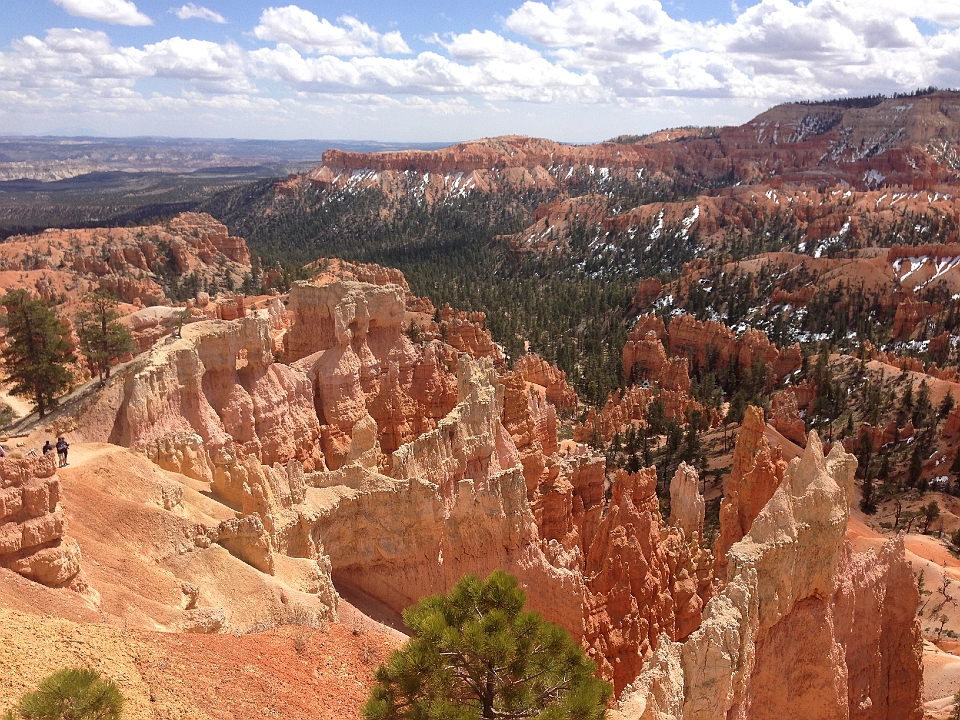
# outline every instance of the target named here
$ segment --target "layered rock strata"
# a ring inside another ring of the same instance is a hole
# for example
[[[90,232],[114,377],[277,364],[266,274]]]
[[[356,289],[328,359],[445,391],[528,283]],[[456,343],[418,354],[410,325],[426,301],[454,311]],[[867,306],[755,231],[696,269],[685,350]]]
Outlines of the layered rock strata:
[[[720,533],[715,545],[715,555],[718,568],[725,567],[727,551],[749,532],[755,519],[766,505],[782,482],[786,464],[782,459],[779,448],[771,448],[766,438],[764,418],[762,409],[751,406],[747,408],[737,439],[730,476],[727,481],[720,509]]]
[[[613,484],[611,502],[585,557],[586,584],[584,642],[603,676],[612,680],[617,694],[636,677],[659,641],[684,639],[699,626],[703,599],[697,594],[700,587],[696,564],[682,530],[664,527],[656,491],[657,476],[655,468],[649,467],[632,476],[620,470]]]
[[[123,301],[147,305],[159,304],[165,300],[166,275],[172,270],[179,276],[195,273],[200,282],[225,281],[240,284],[250,269],[249,251],[243,239],[230,236],[226,227],[205,213],[183,213],[165,224],[132,228],[71,229],[50,229],[37,236],[14,236],[5,241],[0,251],[0,287],[6,291],[20,288],[45,299],[76,303],[87,293],[100,289],[106,290]]]
[[[696,534],[702,540],[705,517],[705,500],[699,489],[700,481],[696,470],[685,462],[681,462],[670,484],[670,517],[669,524],[684,531],[686,537],[691,538]]]
[[[918,596],[900,538],[891,540],[878,552],[855,553],[845,538],[850,503],[853,499],[856,460],[837,446],[824,458],[819,438],[811,431],[803,457],[790,462],[783,479],[742,540],[734,544],[727,555],[726,587],[705,606],[702,625],[683,644],[664,640],[620,700],[620,710],[625,718],[692,720],[763,720],[793,716],[826,720],[922,718],[921,638],[915,612]]]
[[[323,284],[298,283],[291,289],[289,311],[293,319],[285,340],[287,359],[311,380],[317,419],[321,424],[323,448],[329,469],[335,469],[365,452],[388,454],[434,427],[452,409],[457,399],[454,376],[449,367],[455,360],[438,342],[415,346],[402,332],[405,311],[403,287],[394,284],[376,285],[348,281]],[[353,448],[356,432],[363,434],[373,428],[375,443]]]
[[[574,409],[578,403],[578,398],[575,390],[568,385],[565,373],[538,356],[532,353],[523,356],[516,361],[514,368],[523,378],[527,382],[542,386],[545,390],[547,399],[561,412]]]
[[[426,594],[447,591],[466,571],[484,575],[500,567],[510,570],[535,592],[530,593],[531,604],[579,636],[582,625],[582,579],[577,571],[551,566],[540,548],[536,522],[527,501],[527,488],[519,455],[511,437],[500,422],[504,394],[490,361],[461,360],[458,369],[458,403],[436,428],[393,452],[388,476],[353,465],[320,479],[323,489],[307,492],[307,507],[317,507],[308,520],[313,535],[329,552],[335,578],[369,593],[399,611]]]
[[[310,383],[304,374],[272,360],[268,321],[257,318],[244,318],[234,322],[210,321],[184,325],[181,338],[172,338],[141,356],[114,377],[90,407],[83,408],[73,439],[147,448],[155,444],[161,453],[167,436],[189,433],[199,434],[210,459],[223,448],[241,458],[252,457],[267,465],[298,459],[309,471],[325,467],[319,448],[320,433]]]
[[[59,506],[61,491],[53,453],[42,457],[21,459],[0,458],[0,566],[9,568],[30,579],[47,586],[60,587],[70,585],[85,586],[80,567],[81,554],[78,544],[66,534],[64,514]]]

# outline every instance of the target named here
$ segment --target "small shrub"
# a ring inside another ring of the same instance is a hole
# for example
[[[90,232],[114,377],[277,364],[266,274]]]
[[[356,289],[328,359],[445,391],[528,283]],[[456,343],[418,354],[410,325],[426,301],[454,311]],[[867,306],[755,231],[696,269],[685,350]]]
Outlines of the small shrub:
[[[298,603],[292,605],[284,610],[280,624],[285,625],[290,625],[314,628],[318,627],[320,623],[316,614],[306,606]]]
[[[113,682],[100,676],[96,671],[87,669],[65,668],[44,679],[37,690],[22,697],[12,713],[7,714],[8,719],[19,717],[25,720],[120,720],[124,702],[123,696]]]
[[[302,655],[306,652],[309,642],[312,633],[308,630],[298,630],[293,636],[294,648],[299,655]]]

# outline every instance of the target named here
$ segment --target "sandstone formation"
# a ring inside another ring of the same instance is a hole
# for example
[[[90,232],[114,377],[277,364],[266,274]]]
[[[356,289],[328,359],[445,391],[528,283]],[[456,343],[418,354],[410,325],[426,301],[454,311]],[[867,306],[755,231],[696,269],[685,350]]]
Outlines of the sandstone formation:
[[[637,142],[574,146],[533,138],[510,136],[462,143],[439,150],[387,152],[370,154],[330,150],[324,153],[323,164],[307,175],[313,186],[323,189],[375,187],[388,194],[410,193],[434,202],[453,193],[498,191],[504,189],[551,189],[593,181],[624,178],[642,168],[650,177],[657,174],[694,176],[706,181],[753,181],[776,175],[787,181],[822,187],[845,183],[859,189],[881,184],[914,186],[916,190],[956,178],[950,162],[960,137],[960,125],[956,122],[957,93],[945,91],[912,98],[908,104],[899,99],[881,99],[874,107],[850,108],[834,105],[784,104],[771,109],[740,126],[688,133],[682,143],[672,140],[673,134],[654,134]]]
[[[705,501],[700,491],[700,483],[698,475],[694,468],[682,462],[679,466],[670,484],[670,526],[682,529],[687,538],[691,538],[695,534],[702,540],[705,516]]]
[[[714,548],[717,567],[724,568],[727,563],[727,551],[749,532],[755,519],[766,505],[782,482],[787,464],[781,459],[779,448],[771,449],[764,433],[765,427],[762,409],[750,406],[747,410],[737,438],[731,472],[726,484],[720,510],[720,533]]]
[[[803,717],[876,719],[903,718],[917,720],[923,716],[919,625],[914,615],[918,595],[899,539],[890,540],[880,552],[854,553],[845,537],[856,461],[838,446],[824,459],[818,437],[811,431],[804,456],[792,461],[780,486],[757,517],[747,535],[729,550],[726,588],[706,605],[702,626],[683,643],[671,643],[665,637],[635,683],[625,690],[619,706],[624,718],[647,720],[737,718],[752,720],[780,718],[803,713]],[[885,636],[879,628],[891,628]]]
[[[644,379],[666,390],[687,393],[691,386],[688,361],[686,357],[674,357],[668,358],[661,341],[654,330],[648,330],[645,336],[638,340],[628,340],[623,350],[624,374],[628,377],[636,376],[636,379]]]
[[[654,398],[654,390],[633,385],[623,390],[616,390],[610,394],[604,406],[598,414],[595,408],[590,408],[586,420],[574,428],[574,439],[579,442],[588,442],[596,438],[609,442],[615,434],[622,432],[634,424],[645,424],[645,412]]]
[[[548,617],[579,633],[582,621],[580,617],[581,580],[578,573],[549,565],[539,548],[536,524],[527,502],[527,490],[517,449],[499,421],[503,394],[490,363],[462,360],[458,369],[458,404],[438,427],[392,453],[390,478],[355,466],[345,468],[324,481],[319,495],[329,507],[310,518],[313,536],[321,539],[331,558],[335,578],[364,590],[399,611],[425,594],[446,591],[467,571],[485,575],[497,568],[506,568],[537,589],[530,601]]]
[[[578,398],[575,390],[567,384],[565,373],[535,354],[530,353],[518,359],[514,366],[514,370],[520,374],[526,382],[532,383],[542,386],[545,390],[547,399],[561,412],[573,409],[578,405]]]
[[[0,566],[9,568],[30,579],[47,586],[60,587],[71,585],[80,590],[86,589],[80,566],[81,553],[76,541],[65,534],[65,521],[62,510],[59,506],[61,489],[57,474],[55,457],[52,453],[42,457],[22,459],[0,458]]]
[[[326,607],[332,607],[330,571],[371,591],[398,611],[424,593],[446,590],[463,574],[508,566],[542,590],[544,611],[579,634],[582,614],[579,570],[551,566],[542,553],[517,447],[502,423],[504,390],[492,366],[460,360],[459,380],[449,387],[448,352],[436,342],[414,347],[400,330],[404,299],[397,286],[334,282],[325,286],[297,285],[291,298],[293,322],[286,339],[287,352],[302,358],[293,367],[273,362],[268,318],[197,322],[184,327],[183,336],[152,349],[113,377],[104,391],[80,409],[73,438],[137,447],[160,466],[209,484],[215,498],[237,510],[237,517],[201,529],[194,542],[199,548],[217,544],[265,574],[279,573],[283,557],[312,559],[320,579],[313,584]],[[517,376],[522,414],[537,445],[535,456],[556,452],[556,414],[542,390]],[[384,512],[393,522],[381,536],[365,531],[357,521]],[[339,473],[327,473],[319,445],[340,442]],[[393,548],[393,561],[379,559],[378,543]],[[603,482],[590,501],[598,519]],[[178,494],[162,495],[165,509],[178,506]],[[432,536],[437,552],[424,554],[425,534]],[[393,512],[384,510],[400,496],[404,501]],[[432,572],[435,585],[423,584]],[[398,445],[388,458],[389,442]],[[396,403],[407,396],[409,408]]]
[[[323,468],[323,458],[318,449],[319,428],[310,384],[305,375],[274,361],[270,350],[269,323],[263,319],[245,318],[235,322],[211,321],[185,325],[180,339],[173,338],[141,356],[114,377],[92,407],[83,411],[74,438],[94,442],[110,442],[128,447],[147,447],[174,433],[199,433],[211,458],[224,447],[240,458],[251,456],[268,465],[297,459],[309,470]]]
[[[469,313],[452,309],[448,305],[439,310],[440,320],[439,329],[430,328],[442,341],[450,345],[458,351],[467,353],[474,357],[489,357],[494,360],[498,367],[502,366],[505,359],[499,346],[494,343],[485,325],[486,313],[476,311]]]
[[[293,319],[284,341],[287,359],[311,378],[316,412],[320,422],[328,467],[335,469],[349,459],[355,429],[373,425],[378,452],[389,453],[434,427],[439,419],[451,411],[456,399],[453,376],[447,366],[453,359],[433,343],[417,347],[400,331],[405,312],[403,289],[395,284],[375,285],[352,282],[334,282],[323,284],[298,283],[291,289],[289,311]]]
[[[574,427],[574,439],[580,442],[590,442],[596,438],[608,443],[618,433],[623,434],[632,424],[641,427],[646,425],[645,414],[652,402],[657,401],[663,404],[665,418],[682,423],[686,422],[688,413],[699,412],[703,418],[707,416],[712,426],[719,422],[719,415],[715,413],[708,414],[705,408],[685,393],[664,389],[657,392],[654,388],[631,385],[625,389],[612,392],[599,413],[591,407],[584,422]],[[685,360],[681,366],[686,367]]]
[[[784,437],[802,447],[805,442],[805,423],[800,414],[796,393],[793,389],[787,389],[778,392],[773,396],[770,423]]]
[[[659,641],[683,639],[699,626],[703,600],[697,593],[699,584],[696,570],[682,532],[676,535],[664,528],[655,491],[657,479],[655,468],[650,467],[633,476],[620,470],[613,484],[613,493],[608,512],[602,521],[585,561],[586,587],[584,642],[603,675],[612,679],[617,694],[639,674],[642,665]]]
[[[653,302],[659,298],[663,290],[663,285],[659,278],[645,278],[638,283],[638,287],[633,300],[633,306],[640,311],[646,310]]]
[[[908,337],[923,320],[935,314],[941,310],[941,305],[925,301],[918,301],[908,296],[897,305],[893,328],[893,334],[895,338],[904,339]]]
[[[659,397],[664,403],[667,417],[673,419],[683,418],[688,409],[706,412],[704,408],[687,396],[691,386],[689,371],[690,361],[704,368],[711,361],[718,368],[726,368],[733,361],[741,368],[751,368],[758,359],[770,370],[771,381],[780,380],[800,367],[802,359],[798,345],[781,350],[771,343],[763,332],[749,328],[739,337],[726,326],[714,321],[700,322],[685,313],[671,320],[666,328],[661,318],[649,315],[640,316],[622,351],[624,375],[637,382],[644,381],[663,390]],[[621,400],[612,396],[604,409],[610,419],[600,418],[595,421],[588,419],[587,425],[597,425],[602,437],[608,441],[612,435],[611,428],[624,425],[622,419],[613,420],[614,406]],[[669,355],[664,346],[664,340],[669,342]],[[634,421],[639,417],[632,417],[633,413],[625,413]]]
[[[323,285],[299,284],[293,288],[284,346],[293,366],[273,362],[270,316],[185,325],[182,338],[158,345],[115,375],[101,395],[81,411],[74,437],[134,446],[161,467],[204,483],[217,501],[235,510],[235,516],[196,528],[186,542],[200,551],[217,545],[259,572],[287,583],[295,560],[298,587],[314,593],[324,613],[336,613],[336,595],[330,579],[365,592],[398,612],[424,594],[447,591],[466,571],[483,575],[502,567],[516,574],[529,589],[532,605],[585,641],[604,673],[622,687],[631,681],[663,632],[680,639],[697,627],[703,602],[710,595],[712,561],[683,530],[665,528],[650,474],[619,477],[613,488],[614,505],[604,518],[604,458],[579,447],[570,456],[558,454],[556,406],[547,399],[551,385],[562,403],[571,396],[562,378],[531,358],[521,365],[547,383],[530,383],[519,370],[498,378],[494,359],[460,356],[451,388],[451,347],[435,340],[415,345],[400,331],[405,299],[400,286],[337,281]],[[183,502],[183,489],[165,486],[159,497],[162,508],[171,513]],[[212,609],[205,616],[172,620],[208,628],[219,617]]]
[[[778,380],[800,368],[802,358],[798,346],[781,350],[770,342],[763,332],[750,328],[738,337],[732,330],[721,324],[713,321],[701,323],[689,315],[681,315],[671,320],[669,327],[669,346],[672,354],[694,358],[702,367],[708,363],[707,348],[712,348],[715,353],[718,367],[725,367],[733,357],[742,369],[750,368],[758,357],[770,370],[773,377]]]
[[[230,236],[225,225],[202,213],[182,213],[165,224],[132,228],[49,230],[37,236],[15,236],[5,241],[0,249],[0,288],[4,291],[21,288],[39,297],[52,300],[66,298],[69,303],[76,303],[84,294],[100,289],[107,290],[125,302],[153,305],[165,302],[170,273],[180,278],[195,273],[199,282],[241,283],[250,269],[250,256],[244,239]]]

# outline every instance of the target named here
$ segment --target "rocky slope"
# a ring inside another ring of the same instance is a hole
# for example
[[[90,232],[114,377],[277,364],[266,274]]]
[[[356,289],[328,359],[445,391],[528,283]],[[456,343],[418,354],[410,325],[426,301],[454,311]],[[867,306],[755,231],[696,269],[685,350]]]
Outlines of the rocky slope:
[[[291,296],[289,329],[280,338],[293,366],[273,361],[270,321],[262,318],[199,322],[185,326],[182,338],[164,341],[115,373],[104,390],[54,420],[72,441],[103,442],[134,448],[181,481],[172,484],[142,471],[141,486],[130,484],[115,499],[83,502],[73,509],[81,536],[104,542],[80,507],[108,508],[147,492],[156,499],[148,511],[124,505],[120,514],[132,515],[173,542],[160,561],[184,587],[201,587],[206,606],[197,607],[197,593],[169,594],[133,601],[142,592],[98,571],[95,578],[108,602],[140,602],[151,621],[169,627],[218,629],[250,622],[250,604],[221,595],[201,569],[212,561],[249,566],[237,576],[263,577],[262,585],[288,595],[314,594],[307,606],[321,617],[336,617],[331,580],[363,592],[398,612],[424,594],[447,590],[465,571],[486,574],[498,567],[513,571],[527,587],[533,606],[583,639],[606,675],[625,687],[663,634],[679,640],[698,626],[700,609],[709,593],[711,561],[682,530],[667,530],[647,474],[618,476],[612,487],[617,509],[603,518],[603,459],[580,447],[572,457],[559,455],[555,411],[544,387],[525,381],[519,372],[500,379],[492,359],[457,359],[453,406],[432,419],[428,408],[441,409],[450,371],[442,361],[453,349],[435,340],[412,344],[400,329],[405,304],[400,286],[339,282],[296,285]],[[80,445],[123,462],[112,445]],[[412,402],[381,406],[385,394],[394,401],[408,396]],[[90,494],[94,487],[77,485],[77,493]],[[186,487],[205,491],[204,502]],[[184,511],[194,522],[177,519]]]
[[[250,253],[243,238],[231,237],[226,227],[204,213],[183,213],[160,225],[126,228],[48,230],[37,236],[13,236],[0,245],[0,289],[4,292],[20,288],[45,299],[74,303],[87,293],[100,289],[108,291],[123,301],[140,305],[158,305],[169,299],[168,294],[178,290],[172,286],[188,276],[196,275],[196,287],[190,296],[216,282],[223,288],[238,286],[250,270]]]
[[[88,589],[80,565],[81,553],[76,541],[65,534],[65,519],[60,505],[61,485],[53,453],[42,457],[11,460],[0,465],[0,566],[6,567],[36,582],[53,587],[69,586],[81,593]]]
[[[827,104],[790,104],[777,106],[741,126],[723,128],[693,137],[672,138],[655,135],[632,144],[612,142],[586,146],[569,146],[541,139],[513,136],[485,139],[433,151],[407,151],[370,154],[329,150],[324,153],[323,164],[305,176],[304,182],[324,191],[349,191],[374,187],[389,195],[412,193],[432,202],[447,196],[475,192],[553,190],[584,185],[603,190],[618,181],[661,175],[694,177],[705,183],[754,182],[775,175],[787,181],[825,187],[842,182],[859,187],[901,185],[922,188],[956,180],[956,146],[960,140],[957,92],[939,92],[907,99],[886,99],[869,108],[849,108]]]
[[[626,718],[778,718],[802,708],[807,718],[921,718],[921,632],[915,614],[917,596],[912,574],[904,558],[902,538],[889,541],[880,552],[854,553],[845,537],[853,488],[854,458],[836,447],[825,459],[818,437],[811,433],[804,456],[791,462],[779,487],[760,512],[746,536],[729,549],[725,589],[705,607],[703,625],[683,643],[662,642],[636,682],[622,695],[620,709]]]

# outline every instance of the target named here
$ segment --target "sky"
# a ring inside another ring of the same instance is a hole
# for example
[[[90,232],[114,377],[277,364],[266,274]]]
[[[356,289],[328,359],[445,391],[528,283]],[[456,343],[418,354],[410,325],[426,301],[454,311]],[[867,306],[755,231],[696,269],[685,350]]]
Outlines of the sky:
[[[0,134],[69,134],[280,139],[340,139],[406,142],[449,142],[506,134],[522,134],[580,143],[680,126],[740,124],[778,102],[909,91],[922,87],[960,87],[960,0],[743,0],[731,3],[700,0],[496,0],[453,3],[445,0],[294,0],[295,4],[245,0],[1,0],[0,5]]]

